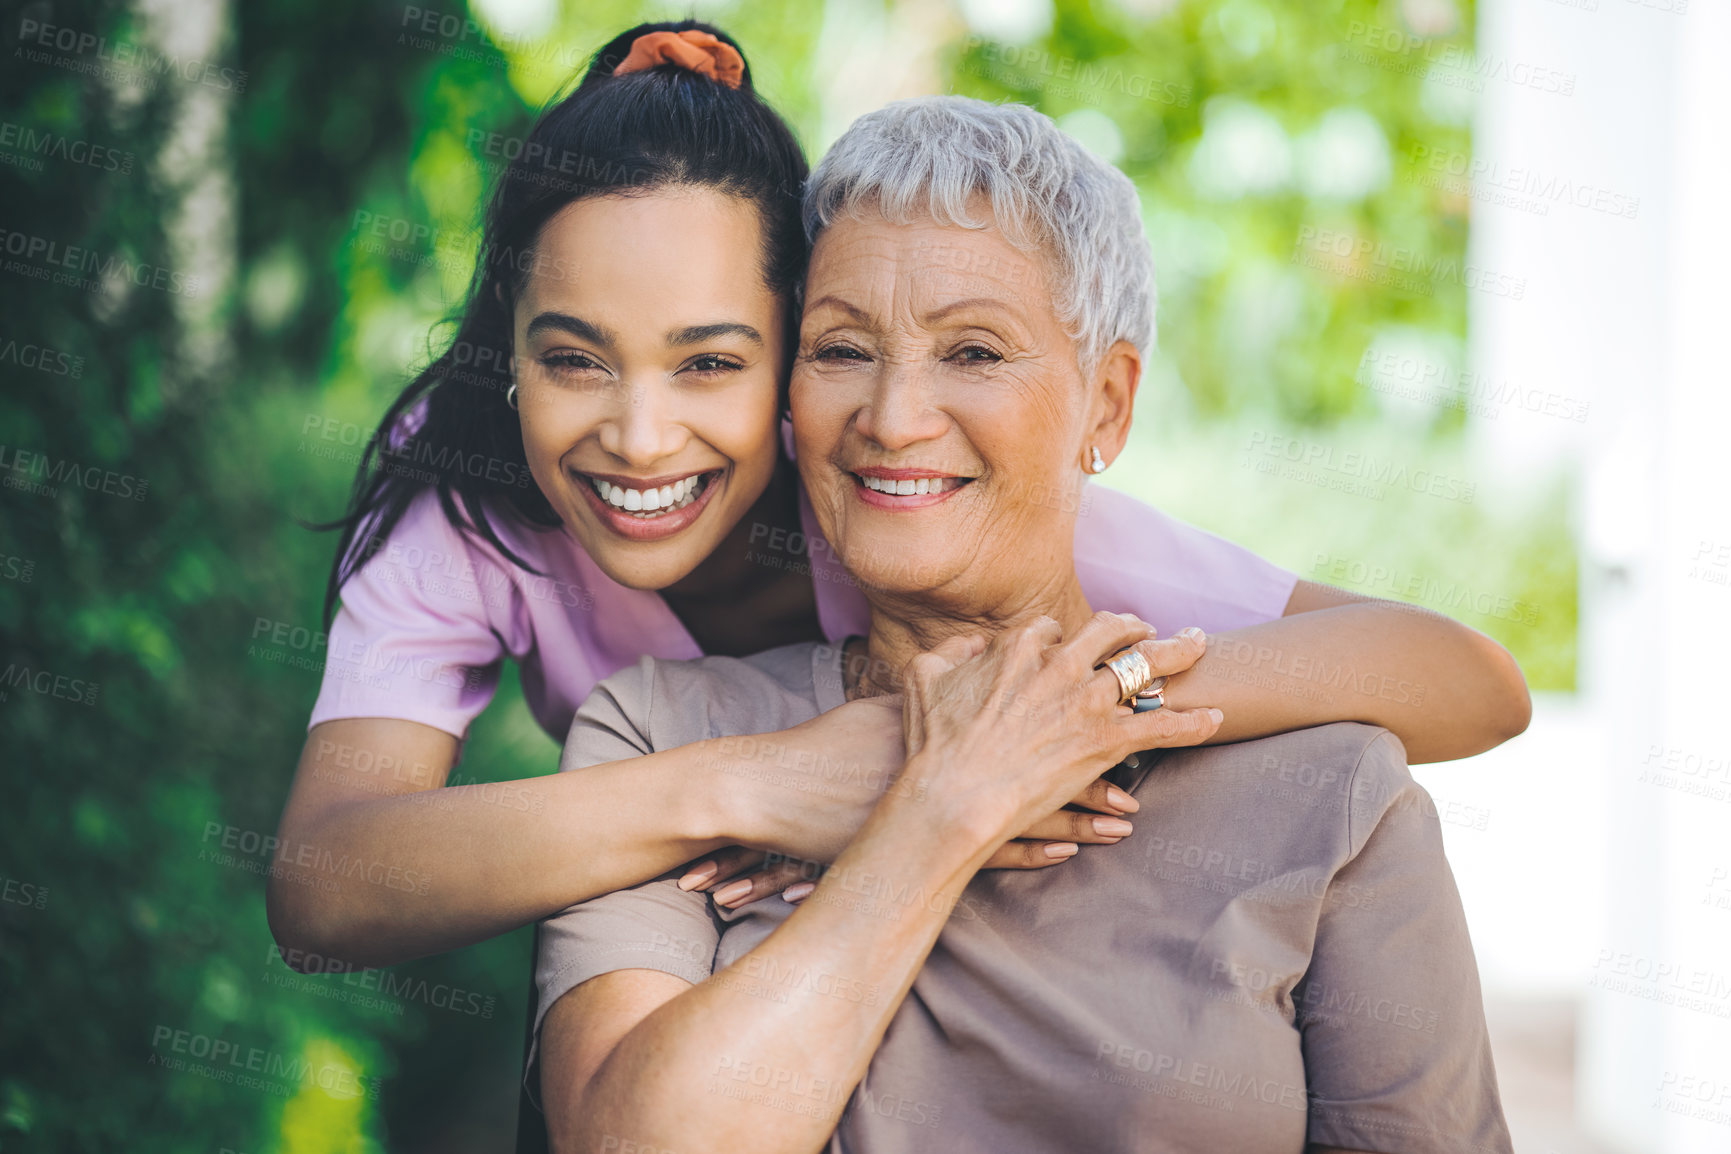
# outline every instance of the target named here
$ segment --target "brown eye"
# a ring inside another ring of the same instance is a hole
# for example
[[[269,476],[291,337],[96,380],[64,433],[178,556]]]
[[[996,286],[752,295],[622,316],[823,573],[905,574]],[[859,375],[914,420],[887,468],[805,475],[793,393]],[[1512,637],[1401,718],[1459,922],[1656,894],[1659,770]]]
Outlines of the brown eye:
[[[818,350],[813,355],[813,359],[821,361],[864,361],[868,359],[862,352],[849,346],[841,345],[831,345]]]
[[[582,371],[598,370],[602,367],[586,354],[573,351],[560,351],[547,354],[542,358],[543,364],[557,371],[575,372]]]
[[[690,370],[702,373],[709,373],[735,371],[742,369],[744,365],[729,358],[718,355],[711,354],[696,357],[690,365]]]
[[[985,364],[1001,362],[1003,358],[993,350],[981,345],[970,345],[958,350],[951,358],[967,364]]]

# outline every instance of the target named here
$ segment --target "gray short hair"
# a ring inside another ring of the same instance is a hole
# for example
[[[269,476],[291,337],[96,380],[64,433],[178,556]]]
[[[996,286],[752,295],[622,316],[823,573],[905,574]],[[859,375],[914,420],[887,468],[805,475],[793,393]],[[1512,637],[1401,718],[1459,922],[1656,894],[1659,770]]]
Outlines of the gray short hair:
[[[857,119],[832,146],[810,177],[804,200],[805,228],[811,240],[836,219],[870,207],[897,224],[922,218],[973,229],[995,224],[1013,245],[1047,255],[1058,318],[1078,346],[1080,368],[1091,374],[1114,341],[1126,340],[1146,356],[1154,338],[1155,290],[1152,259],[1142,225],[1136,188],[1122,172],[1082,147],[1043,114],[1023,105],[990,103],[954,95],[903,99]],[[981,193],[991,202],[991,219],[976,219],[968,213],[968,200]]]

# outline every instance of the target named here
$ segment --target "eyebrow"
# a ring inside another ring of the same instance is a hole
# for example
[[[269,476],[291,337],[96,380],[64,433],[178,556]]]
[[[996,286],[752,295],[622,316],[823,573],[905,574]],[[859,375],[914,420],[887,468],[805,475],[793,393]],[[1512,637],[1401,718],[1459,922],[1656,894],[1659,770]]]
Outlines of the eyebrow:
[[[550,311],[539,314],[528,324],[525,336],[531,338],[546,330],[558,330],[605,347],[613,347],[617,342],[617,336],[610,330],[568,314]]]
[[[925,323],[939,322],[956,312],[979,307],[1014,312],[1013,308],[1006,302],[994,298],[976,297],[952,302],[927,313],[920,319]],[[846,313],[857,323],[868,326],[873,323],[873,318],[861,309],[833,295],[828,295],[808,306],[812,312],[824,307],[834,307]]]
[[[953,302],[931,311],[922,318],[927,323],[944,320],[952,313],[978,307],[1013,312],[1013,307],[1006,302],[992,298],[976,297]]]
[[[869,325],[872,320],[869,314],[855,306],[833,295],[827,295],[819,300],[810,303],[806,308],[810,311],[815,311],[824,307],[834,307],[846,313],[855,321],[863,325]]]
[[[726,336],[736,336],[761,346],[765,343],[758,330],[751,326],[736,322],[720,322],[706,325],[691,326],[668,333],[666,340],[669,347],[706,343]]]
[[[568,314],[550,311],[538,315],[527,325],[526,338],[532,338],[547,330],[561,331],[605,347],[614,347],[619,340],[612,330]],[[736,322],[720,322],[706,325],[690,326],[667,333],[666,341],[669,347],[703,343],[727,336],[736,336],[762,346],[764,341],[760,332],[752,326]]]

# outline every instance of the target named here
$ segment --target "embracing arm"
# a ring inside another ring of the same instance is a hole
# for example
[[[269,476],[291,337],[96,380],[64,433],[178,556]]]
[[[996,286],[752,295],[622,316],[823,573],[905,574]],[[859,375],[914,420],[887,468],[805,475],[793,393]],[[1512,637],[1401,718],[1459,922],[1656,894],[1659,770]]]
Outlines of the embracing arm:
[[[1532,708],[1523,675],[1513,658],[1495,641],[1439,613],[1398,602],[1369,599],[1325,585],[1300,580],[1282,618],[1259,625],[1209,635],[1207,654],[1193,668],[1170,679],[1166,700],[1182,708],[1216,706],[1227,717],[1214,742],[1239,741],[1337,721],[1356,721],[1385,727],[1402,739],[1412,763],[1452,760],[1485,751],[1525,731]]]
[[[267,905],[272,931],[290,965],[328,968],[333,958],[354,966],[388,965],[469,944],[528,924],[584,899],[640,882],[745,835],[713,771],[719,753],[705,742],[567,773],[509,782],[444,786],[459,749],[454,736],[416,722],[377,718],[330,721],[314,727],[306,742],[272,855]]]
[[[288,964],[300,969],[389,965],[460,947],[543,919],[579,902],[649,880],[682,863],[737,842],[813,861],[832,861],[858,830],[905,755],[900,712],[884,703],[861,700],[753,742],[709,740],[651,753],[620,736],[604,758],[576,770],[516,781],[445,786],[459,748],[451,734],[414,722],[383,718],[328,721],[310,732],[272,852],[266,904],[271,928]],[[1087,814],[1066,810],[1044,816],[994,854],[990,865],[1036,867],[1064,860],[1040,852],[1049,841],[1112,843],[1123,833],[1094,831]],[[1098,781],[1075,800],[1102,815],[1123,815],[1136,807],[1129,797]],[[823,779],[820,772],[836,749],[845,749],[862,772]]]

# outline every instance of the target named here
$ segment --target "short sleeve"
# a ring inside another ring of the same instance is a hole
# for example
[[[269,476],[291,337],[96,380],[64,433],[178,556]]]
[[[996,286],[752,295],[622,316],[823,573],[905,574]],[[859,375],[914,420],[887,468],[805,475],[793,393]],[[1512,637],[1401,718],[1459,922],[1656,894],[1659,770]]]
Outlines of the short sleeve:
[[[1166,637],[1192,625],[1217,633],[1281,618],[1298,580],[1297,575],[1268,561],[1248,549],[1182,521],[1121,492],[1092,483],[1085,486],[1078,503],[1075,554],[1078,578],[1093,609],[1135,613]]]
[[[655,969],[697,984],[709,978],[721,933],[707,893],[682,891],[672,875],[574,905],[541,923],[536,970],[537,1006],[534,1028],[536,1039],[544,1016],[559,998],[591,978],[622,969]],[[560,772],[581,772],[590,766],[650,753],[649,712],[656,681],[654,658],[643,658],[635,665],[603,681],[577,711],[561,762]]]
[[[672,875],[608,894],[571,907],[542,923],[536,967],[537,1009],[533,1028],[537,1038],[543,1019],[559,998],[594,977],[624,969],[652,969],[698,984],[709,978],[721,934],[706,893],[682,891]]]
[[[1446,861],[1434,802],[1408,775],[1398,741],[1385,733],[1367,746],[1351,781],[1352,824],[1347,839],[1360,849],[1337,871],[1324,898],[1311,965],[1293,994],[1311,1100],[1308,1142],[1392,1154],[1508,1153],[1513,1148],[1500,1105],[1476,965],[1458,892]]]
[[[528,649],[514,584],[490,557],[449,524],[432,492],[415,499],[382,546],[341,587],[341,606],[330,631],[321,689],[308,728],[326,721],[362,717],[387,717],[419,722],[463,738],[471,722],[488,704],[496,689],[503,655]]]

